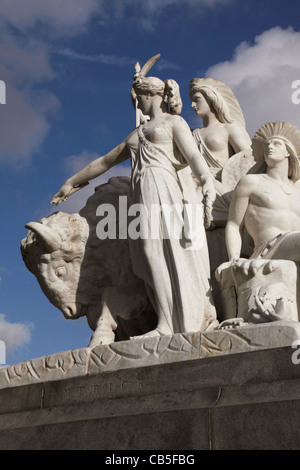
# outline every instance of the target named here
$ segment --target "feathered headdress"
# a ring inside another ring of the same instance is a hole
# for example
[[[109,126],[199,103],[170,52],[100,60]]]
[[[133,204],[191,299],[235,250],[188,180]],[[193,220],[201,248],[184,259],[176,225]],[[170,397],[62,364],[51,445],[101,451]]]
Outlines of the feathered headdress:
[[[245,128],[245,121],[244,116],[238,101],[234,94],[228,85],[223,82],[213,78],[195,78],[190,81],[190,96],[194,93],[201,90],[205,91],[206,90],[211,91],[210,95],[212,96],[213,106],[217,111],[222,110],[223,115],[228,122],[237,121],[241,126]]]
[[[137,83],[141,81],[146,75],[160,57],[161,55],[162,54],[157,54],[149,59],[143,67],[141,68],[140,64],[138,61],[135,65],[135,73],[133,79],[134,79],[134,83]]]
[[[300,174],[299,166],[300,150],[300,132],[297,127],[287,122],[276,121],[260,127],[258,131],[255,134],[252,140],[252,144],[253,156],[256,163],[255,168],[250,172],[259,172],[263,167],[265,165],[264,154],[265,143],[272,138],[278,138],[285,142],[290,153],[290,166],[296,167],[299,175],[296,179],[292,177],[294,181],[299,178]]]
[[[160,57],[162,55],[158,54],[149,59],[143,67],[141,68],[140,64],[138,61],[135,65],[135,73],[133,79],[133,84],[131,88],[131,96],[132,102],[135,108],[136,116],[136,127],[138,127],[140,123],[141,119],[141,112],[137,107],[137,99],[135,87],[141,85],[146,75]]]

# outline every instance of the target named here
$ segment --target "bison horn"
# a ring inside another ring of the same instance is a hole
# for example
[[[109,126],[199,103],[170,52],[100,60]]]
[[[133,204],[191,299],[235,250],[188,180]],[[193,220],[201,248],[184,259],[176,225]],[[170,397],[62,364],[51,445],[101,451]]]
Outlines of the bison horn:
[[[50,253],[59,249],[61,245],[61,240],[59,236],[52,230],[48,227],[42,224],[43,223],[34,222],[30,222],[25,225],[25,229],[26,228],[32,231],[38,236],[41,238],[44,244],[49,251]]]

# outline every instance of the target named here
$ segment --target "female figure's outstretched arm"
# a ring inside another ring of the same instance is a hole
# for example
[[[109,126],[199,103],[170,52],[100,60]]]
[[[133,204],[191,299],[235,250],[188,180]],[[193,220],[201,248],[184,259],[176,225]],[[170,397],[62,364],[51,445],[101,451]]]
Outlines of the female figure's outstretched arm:
[[[123,142],[105,155],[93,161],[73,176],[67,180],[58,192],[54,196],[51,201],[51,203],[56,205],[61,202],[66,201],[69,196],[79,189],[87,185],[89,181],[101,175],[117,164],[121,163],[130,158],[130,153],[127,144],[127,140],[132,134],[129,135]]]

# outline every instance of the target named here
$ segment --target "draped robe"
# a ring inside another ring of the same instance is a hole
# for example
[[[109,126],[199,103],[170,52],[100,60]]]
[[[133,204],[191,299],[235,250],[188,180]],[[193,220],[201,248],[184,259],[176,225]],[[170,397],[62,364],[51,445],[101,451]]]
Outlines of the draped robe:
[[[185,200],[177,172],[188,165],[175,145],[168,129],[164,126],[154,130],[162,135],[159,144],[150,142],[144,134],[142,125],[137,129],[138,143],[129,145],[132,164],[131,187],[131,204],[141,204],[148,216],[141,221],[141,232],[146,233],[150,226],[156,228],[157,237],[149,236],[134,238],[129,237],[129,244],[134,273],[144,280],[150,299],[158,317],[157,332],[162,335],[183,332],[203,331],[210,326],[217,326],[216,314],[212,299],[209,278],[209,263],[205,232],[203,226],[199,226],[198,230],[203,231],[203,247],[191,250],[186,248],[183,238],[174,236],[173,232],[164,230],[166,224],[163,211],[152,210],[154,205],[161,207],[165,205],[169,208],[176,205],[176,209],[173,213],[175,226],[184,229],[183,217]]]

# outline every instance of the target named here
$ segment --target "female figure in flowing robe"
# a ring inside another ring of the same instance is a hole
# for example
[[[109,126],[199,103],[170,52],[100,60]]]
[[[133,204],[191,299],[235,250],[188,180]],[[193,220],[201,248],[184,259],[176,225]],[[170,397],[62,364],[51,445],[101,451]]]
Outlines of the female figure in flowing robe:
[[[240,178],[247,172],[254,163],[251,150],[251,140],[246,130],[244,117],[238,101],[229,87],[224,83],[212,78],[193,78],[190,83],[190,95],[191,105],[197,116],[203,119],[203,127],[193,130],[193,135],[200,151],[206,161],[215,180],[217,195],[214,205],[213,214],[213,226],[224,227],[226,223],[232,191]]]
[[[169,335],[174,333],[200,331],[217,326],[216,314],[210,291],[208,253],[204,235],[201,249],[190,250],[185,247],[184,240],[165,228],[165,215],[163,211],[152,211],[153,207],[174,207],[174,225],[184,230],[184,201],[182,188],[176,172],[188,165],[201,182],[200,192],[214,201],[215,195],[214,182],[207,165],[199,151],[186,122],[178,115],[181,111],[181,102],[178,85],[172,80],[163,81],[154,77],[145,77],[145,65],[142,70],[136,69],[132,92],[136,97],[138,107],[144,115],[150,117],[150,121],[146,121],[135,129],[121,144],[104,156],[94,161],[67,181],[53,198],[52,203],[56,204],[64,200],[81,185],[102,174],[113,166],[130,158],[132,163],[131,188],[131,203],[142,206],[147,217],[141,220],[141,233],[149,226],[156,228],[157,236],[128,237],[133,268],[136,275],[144,280],[150,299],[157,314],[158,320],[156,329],[149,332],[145,336]]]
[[[228,259],[225,240],[225,226],[227,221],[232,194],[240,178],[245,175],[254,164],[251,148],[251,140],[246,130],[244,117],[238,101],[229,87],[221,81],[211,78],[193,78],[190,83],[190,95],[191,105],[198,117],[202,118],[203,127],[193,130],[193,136],[201,153],[208,165],[211,173],[215,179],[216,196],[211,213],[211,220],[207,222],[208,229],[207,237],[210,259],[212,291],[219,319],[223,319],[224,314],[220,297],[219,286],[215,279],[215,269]],[[244,257],[250,254],[251,250],[249,246],[247,233],[245,234],[243,248]]]

